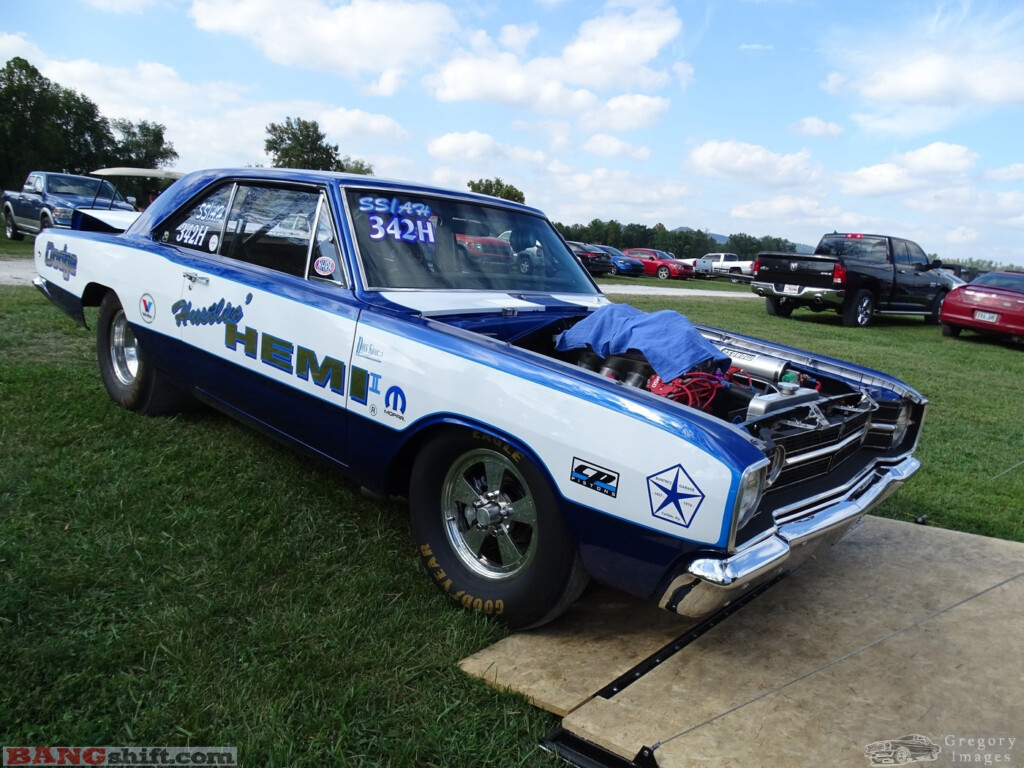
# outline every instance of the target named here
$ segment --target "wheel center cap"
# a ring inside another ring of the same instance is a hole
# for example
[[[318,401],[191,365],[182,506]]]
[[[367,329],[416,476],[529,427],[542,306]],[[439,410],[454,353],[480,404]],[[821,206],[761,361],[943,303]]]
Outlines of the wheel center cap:
[[[489,493],[474,504],[475,517],[475,521],[478,526],[482,528],[487,528],[500,523],[507,514],[506,505],[499,501],[496,492]]]

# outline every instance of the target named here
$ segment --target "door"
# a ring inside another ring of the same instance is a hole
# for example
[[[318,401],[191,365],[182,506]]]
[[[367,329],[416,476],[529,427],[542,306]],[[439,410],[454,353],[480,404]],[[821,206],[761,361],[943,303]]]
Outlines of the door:
[[[184,286],[174,310],[183,348],[191,350],[191,377],[201,398],[270,434],[347,465],[347,408],[349,365],[358,312],[345,271],[333,219],[324,190],[245,182],[225,185],[166,225],[164,238],[181,248]]]

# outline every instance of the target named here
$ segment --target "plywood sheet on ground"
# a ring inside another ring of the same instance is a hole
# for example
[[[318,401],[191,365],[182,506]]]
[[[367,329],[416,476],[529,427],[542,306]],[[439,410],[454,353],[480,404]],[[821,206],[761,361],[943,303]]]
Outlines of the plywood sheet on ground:
[[[644,613],[619,613],[614,602],[579,607],[603,612],[573,620],[593,629],[565,645],[563,660],[546,640],[535,646],[545,651],[543,665],[531,664],[533,632],[514,636],[516,672],[503,678],[542,706],[552,700],[560,702],[564,729],[628,758],[644,746],[661,744],[655,752],[660,766],[703,764],[728,765],[868,765],[863,749],[869,742],[918,732],[936,741],[949,735],[1018,737],[1014,764],[1024,764],[1024,664],[1020,648],[1024,597],[1024,545],[871,517],[824,556],[793,574],[616,696],[579,703],[629,668],[621,648],[601,635],[623,637],[651,653],[672,639],[672,629],[686,630],[686,624],[656,622],[649,641],[639,625]],[[493,662],[496,669],[511,668],[507,652],[488,659],[488,649],[474,657],[476,668]],[[616,652],[604,657],[602,645]]]

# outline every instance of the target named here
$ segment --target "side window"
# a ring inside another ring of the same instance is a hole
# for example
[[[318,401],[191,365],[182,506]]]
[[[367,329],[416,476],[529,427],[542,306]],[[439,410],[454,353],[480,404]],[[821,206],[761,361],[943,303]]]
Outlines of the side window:
[[[909,260],[912,265],[918,265],[925,266],[930,265],[930,260],[921,247],[915,243],[908,241],[906,243],[909,254]]]
[[[306,277],[312,229],[320,196],[316,191],[246,185],[239,185],[231,206],[220,251],[223,256],[301,277]]]
[[[327,280],[345,286],[345,277],[341,262],[337,239],[330,214],[330,209],[325,198],[321,196],[315,236],[313,240],[307,275],[308,279]]]
[[[183,212],[173,217],[156,232],[156,238],[161,242],[209,253],[216,253],[221,239],[224,220],[233,187],[229,184],[218,189]]]
[[[896,267],[905,269],[912,266],[909,251],[908,253],[906,241],[893,239],[893,248],[894,260]]]

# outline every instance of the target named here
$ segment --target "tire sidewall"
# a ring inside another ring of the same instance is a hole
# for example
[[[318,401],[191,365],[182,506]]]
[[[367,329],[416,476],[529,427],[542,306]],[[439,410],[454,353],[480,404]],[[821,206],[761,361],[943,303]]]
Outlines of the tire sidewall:
[[[97,325],[97,355],[102,381],[112,400],[128,410],[136,411],[141,408],[148,394],[146,390],[147,366],[140,347],[137,373],[130,385],[122,383],[114,371],[114,363],[110,346],[113,325],[118,315],[124,311],[115,293],[111,292],[105,295],[101,304]]]
[[[542,620],[559,601],[570,578],[576,556],[573,542],[559,512],[556,497],[544,475],[527,455],[501,439],[473,430],[450,430],[430,443],[417,456],[410,478],[409,502],[412,528],[421,561],[434,582],[451,600],[462,607],[483,613],[513,627],[524,628]],[[444,479],[451,466],[466,452],[479,449],[489,450],[510,460],[525,480],[536,506],[537,520],[534,530],[537,549],[525,570],[515,576],[501,580],[490,580],[472,572],[453,550],[446,531],[440,501]]]

